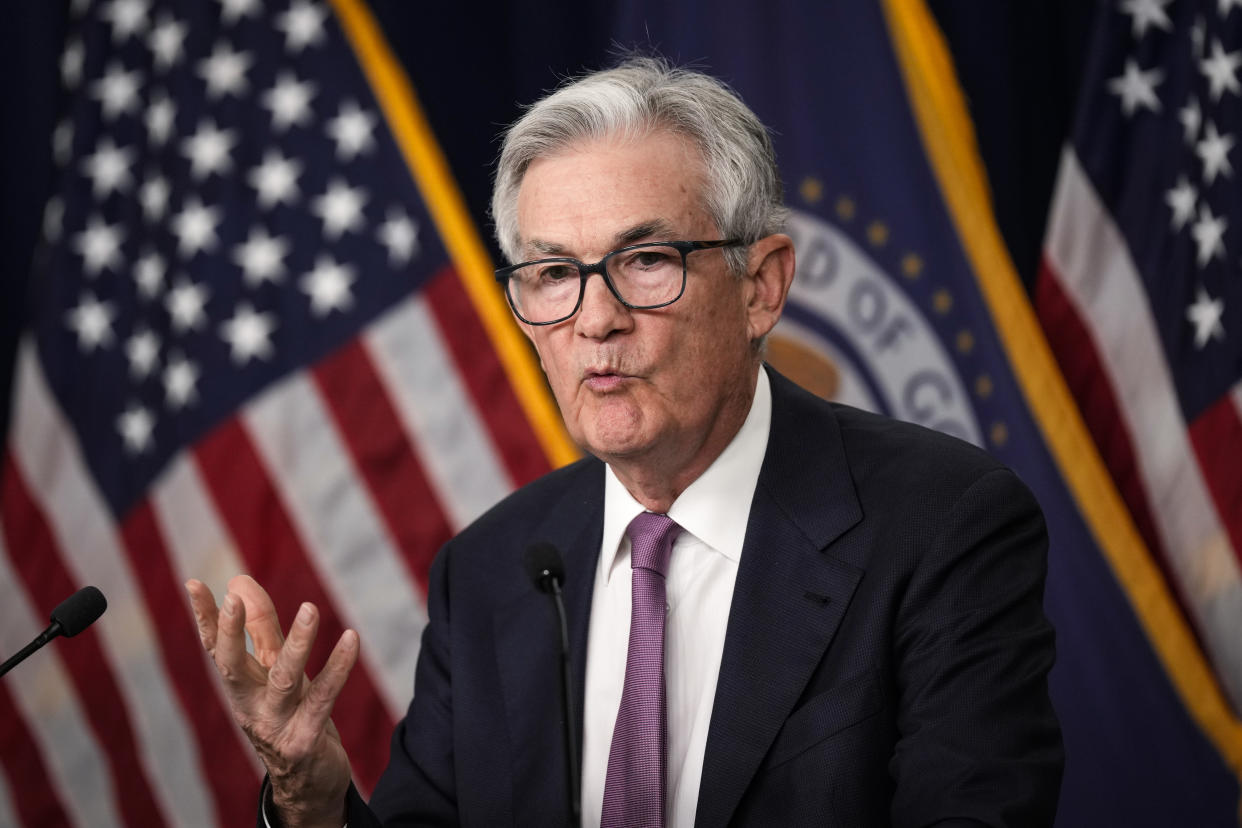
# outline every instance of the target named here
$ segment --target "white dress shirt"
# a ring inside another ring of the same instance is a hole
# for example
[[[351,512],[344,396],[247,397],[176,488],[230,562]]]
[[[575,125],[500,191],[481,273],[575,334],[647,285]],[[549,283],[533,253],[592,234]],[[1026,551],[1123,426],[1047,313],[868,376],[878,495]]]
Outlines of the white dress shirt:
[[[694,822],[709,727],[731,600],[752,500],[767,445],[771,419],[771,394],[766,372],[760,369],[750,412],[738,433],[712,465],[677,498],[667,513],[683,530],[674,543],[666,581],[665,665],[667,729],[667,785],[665,811],[667,828],[691,828]],[[594,586],[587,651],[582,764],[582,825],[592,828],[599,827],[611,740],[624,684],[631,611],[630,543],[624,532],[632,519],[644,510],[609,469],[606,473],[603,536]]]

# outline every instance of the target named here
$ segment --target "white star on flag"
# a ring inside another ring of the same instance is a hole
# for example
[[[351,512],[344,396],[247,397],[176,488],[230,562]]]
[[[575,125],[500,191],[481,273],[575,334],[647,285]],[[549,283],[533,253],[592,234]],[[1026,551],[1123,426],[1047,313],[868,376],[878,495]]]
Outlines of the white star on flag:
[[[169,362],[165,368],[162,378],[165,389],[166,404],[174,410],[181,409],[197,400],[197,382],[200,376],[200,371],[198,367],[181,355],[176,355]]]
[[[1225,216],[1213,217],[1208,205],[1200,205],[1200,219],[1192,226],[1192,234],[1197,246],[1197,265],[1202,268],[1215,257],[1223,257],[1225,252],[1223,238],[1227,223]]]
[[[170,186],[165,178],[157,174],[152,174],[143,184],[140,190],[139,197],[145,217],[151,222],[160,221],[166,213],[170,194]]]
[[[121,43],[133,36],[145,27],[149,8],[148,0],[113,0],[108,5],[104,6],[101,12],[101,17],[111,23],[113,42]]]
[[[1202,123],[1202,113],[1197,99],[1191,97],[1185,106],[1178,112],[1178,118],[1184,129],[1184,140],[1189,144],[1194,144]]]
[[[98,301],[91,293],[85,293],[77,306],[68,312],[66,319],[67,326],[77,334],[79,348],[85,353],[93,352],[96,347],[110,345],[113,339],[111,325],[116,316],[116,312],[111,303]]]
[[[215,229],[221,220],[220,208],[204,206],[196,196],[192,196],[178,215],[173,218],[173,232],[178,238],[178,253],[185,258],[190,258],[200,251],[212,251],[218,242]]]
[[[1237,51],[1225,53],[1219,40],[1214,40],[1212,46],[1212,56],[1200,62],[1200,71],[1209,82],[1212,101],[1219,101],[1225,90],[1238,95],[1241,89],[1236,73],[1242,62],[1242,52]]]
[[[182,153],[191,161],[191,175],[200,182],[213,173],[222,174],[232,169],[232,161],[230,153],[237,144],[239,139],[234,130],[220,130],[213,120],[204,119],[194,134],[183,140],[181,145]]]
[[[1227,178],[1232,176],[1232,168],[1228,159],[1228,154],[1236,140],[1230,135],[1220,135],[1217,131],[1215,124],[1209,121],[1206,126],[1203,140],[1196,145],[1196,153],[1202,162],[1203,166],[1203,177],[1206,183],[1210,185],[1215,179],[1218,174],[1222,174]]]
[[[337,157],[344,161],[350,161],[360,154],[369,151],[375,144],[371,133],[377,121],[370,113],[362,110],[355,101],[344,101],[341,106],[338,115],[327,124],[327,133],[335,141]]]
[[[82,162],[83,174],[92,180],[92,189],[95,199],[103,199],[115,191],[127,192],[133,184],[130,168],[134,159],[134,149],[126,147],[118,149],[110,137],[105,136],[100,141],[94,154],[84,158]]]
[[[1127,59],[1123,75],[1109,81],[1108,87],[1111,92],[1121,97],[1123,113],[1128,117],[1133,115],[1136,110],[1141,107],[1159,113],[1161,106],[1154,88],[1163,80],[1164,72],[1157,68],[1145,71],[1141,70],[1135,60]]]
[[[259,0],[219,0],[221,7],[221,18],[225,24],[232,24],[242,17],[252,17],[257,15],[259,11]]]
[[[147,44],[153,55],[155,68],[160,71],[166,70],[176,65],[182,59],[184,39],[188,33],[187,25],[178,21],[167,13],[163,13],[159,21],[149,34]]]
[[[260,207],[267,209],[281,203],[293,205],[300,195],[297,180],[302,171],[302,163],[298,160],[284,157],[275,149],[267,151],[261,164],[251,170],[247,179],[249,184],[257,190],[257,199]]]
[[[92,84],[91,93],[101,104],[104,119],[111,121],[123,114],[131,114],[139,104],[138,92],[140,85],[140,72],[127,72],[119,61],[113,61],[100,79]]]
[[[134,265],[134,277],[138,287],[139,296],[147,300],[155,298],[159,294],[163,287],[166,270],[166,263],[157,251],[147,249]]]
[[[352,307],[353,300],[350,288],[356,280],[353,266],[339,264],[329,255],[321,254],[317,260],[315,268],[300,281],[300,288],[310,296],[312,314],[317,317],[324,317],[333,310],[345,311]]]
[[[42,224],[42,231],[48,242],[55,242],[59,241],[63,227],[63,220],[65,208],[63,199],[59,196],[52,196],[45,206]]]
[[[135,332],[126,343],[125,351],[129,363],[131,376],[137,379],[144,379],[149,376],[154,369],[158,361],[160,346],[158,337],[148,329],[143,328]]]
[[[66,120],[59,123],[55,128],[52,135],[53,155],[54,159],[58,165],[63,166],[67,164],[72,157],[73,151],[74,129],[71,121]]]
[[[379,229],[377,235],[379,240],[388,249],[389,261],[393,266],[406,265],[418,249],[417,225],[407,217],[400,208],[390,208],[385,222]]]
[[[151,448],[154,425],[153,417],[147,409],[135,404],[129,408],[118,418],[117,423],[118,432],[122,436],[127,452],[131,454],[143,453]]]
[[[1212,299],[1203,288],[1199,286],[1195,302],[1188,307],[1186,317],[1195,327],[1194,337],[1196,349],[1203,350],[1209,339],[1224,340],[1225,333],[1222,322],[1224,303],[1221,298]]]
[[[308,45],[316,45],[322,42],[324,36],[323,25],[327,16],[325,10],[316,3],[309,0],[294,0],[289,9],[277,17],[275,27],[285,34],[287,51],[298,53]]]
[[[228,43],[218,43],[211,56],[199,62],[199,74],[206,82],[208,99],[216,99],[228,94],[239,97],[247,92],[249,87],[246,74],[253,61],[251,57],[243,52],[234,51]]]
[[[1135,38],[1140,38],[1145,34],[1148,27],[1152,26],[1169,32],[1172,28],[1172,24],[1164,8],[1172,0],[1123,0],[1121,7],[1122,12],[1132,16],[1132,31]]]
[[[310,102],[316,93],[315,85],[309,81],[299,82],[291,72],[282,72],[273,87],[263,95],[262,102],[264,107],[272,112],[272,129],[277,132],[282,132],[292,125],[304,126],[311,118]]]
[[[1173,230],[1178,231],[1182,229],[1188,221],[1194,217],[1197,194],[1195,187],[1189,183],[1185,175],[1181,175],[1175,187],[1167,191],[1165,198],[1166,204],[1172,209],[1173,213],[1171,224]]]
[[[152,97],[146,113],[145,124],[150,141],[153,145],[160,146],[166,143],[172,133],[175,122],[176,109],[174,104],[165,93],[161,92]]]
[[[283,260],[290,250],[290,245],[287,239],[280,237],[272,237],[262,227],[253,227],[246,242],[234,248],[233,260],[243,269],[245,282],[252,287],[256,287],[265,281],[278,282],[285,273],[285,266]]]
[[[77,87],[81,80],[85,53],[84,47],[80,39],[76,38],[68,42],[61,57],[60,66],[61,78],[64,85],[71,90]]]
[[[109,225],[97,214],[89,219],[87,227],[75,237],[74,248],[83,258],[83,268],[88,276],[95,277],[105,269],[117,270],[121,263],[120,248],[124,238],[124,230],[120,223]]]
[[[270,337],[277,325],[275,317],[268,313],[257,313],[249,304],[240,303],[231,319],[221,325],[221,337],[231,346],[231,358],[237,365],[244,365],[254,358],[268,359],[273,355],[273,349]]]
[[[336,177],[329,185],[328,190],[321,196],[313,200],[312,212],[322,218],[324,235],[333,241],[338,238],[346,231],[356,232],[360,229],[363,219],[362,209],[368,198],[363,188],[350,188],[344,180]]]
[[[203,327],[206,321],[205,305],[208,300],[208,292],[205,285],[193,283],[182,277],[165,298],[165,306],[171,318],[172,326],[177,333],[183,333],[188,330],[197,330]]]

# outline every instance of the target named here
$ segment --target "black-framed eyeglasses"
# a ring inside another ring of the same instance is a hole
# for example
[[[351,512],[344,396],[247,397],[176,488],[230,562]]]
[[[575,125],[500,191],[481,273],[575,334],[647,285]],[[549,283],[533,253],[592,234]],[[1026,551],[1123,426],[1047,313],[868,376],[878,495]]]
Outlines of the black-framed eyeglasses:
[[[495,270],[495,278],[504,285],[509,305],[523,322],[533,325],[550,325],[569,319],[580,309],[589,275],[596,272],[601,275],[613,296],[627,308],[641,310],[660,308],[676,302],[684,292],[687,272],[686,257],[693,251],[741,245],[739,239],[706,241],[664,241],[630,245],[611,252],[592,265],[567,257],[554,257],[525,262]]]

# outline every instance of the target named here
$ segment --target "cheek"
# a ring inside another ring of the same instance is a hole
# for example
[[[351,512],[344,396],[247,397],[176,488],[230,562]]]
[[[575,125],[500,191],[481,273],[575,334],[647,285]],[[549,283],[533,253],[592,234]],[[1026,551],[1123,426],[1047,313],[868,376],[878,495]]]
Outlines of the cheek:
[[[564,419],[568,422],[581,402],[578,396],[578,372],[564,348],[558,350],[557,343],[546,337],[535,338],[535,344],[541,367]]]
[[[674,356],[699,366],[693,377],[701,382],[711,382],[711,376],[729,368],[747,344],[747,321],[741,308],[730,304],[712,307],[693,323],[692,334],[683,338]]]

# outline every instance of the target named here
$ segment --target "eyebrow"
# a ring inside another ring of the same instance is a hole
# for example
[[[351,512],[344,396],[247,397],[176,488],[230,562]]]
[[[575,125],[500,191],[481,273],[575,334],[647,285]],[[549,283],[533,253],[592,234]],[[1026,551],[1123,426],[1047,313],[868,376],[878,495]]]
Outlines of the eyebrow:
[[[674,230],[670,223],[662,219],[655,219],[634,225],[615,234],[613,238],[612,250],[640,242],[644,239],[655,237],[660,240],[666,240],[672,237]],[[526,244],[533,253],[551,256],[567,256],[567,248],[556,242],[533,239]]]

